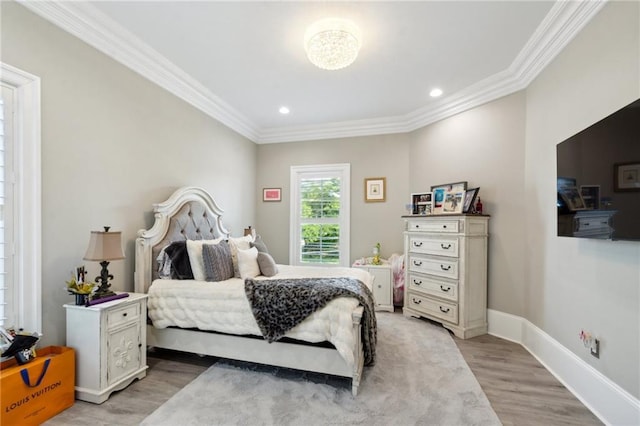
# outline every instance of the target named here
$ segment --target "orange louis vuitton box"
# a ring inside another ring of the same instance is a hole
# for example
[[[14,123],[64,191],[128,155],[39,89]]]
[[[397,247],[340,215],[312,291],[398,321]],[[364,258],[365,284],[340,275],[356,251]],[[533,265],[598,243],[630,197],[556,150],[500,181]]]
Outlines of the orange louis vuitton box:
[[[2,411],[0,417],[0,422],[3,426],[16,425],[38,425],[74,404],[75,396],[75,353],[72,348],[57,346],[49,346],[37,351],[37,357],[23,365],[19,365],[13,358],[2,363],[0,367],[0,402]]]

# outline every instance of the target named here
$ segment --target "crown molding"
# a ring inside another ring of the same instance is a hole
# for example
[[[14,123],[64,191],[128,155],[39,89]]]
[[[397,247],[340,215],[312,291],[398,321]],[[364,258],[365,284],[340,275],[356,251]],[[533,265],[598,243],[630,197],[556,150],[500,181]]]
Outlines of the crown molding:
[[[349,121],[316,125],[269,128],[261,129],[193,78],[90,4],[83,2],[67,2],[16,0],[21,4],[40,16],[77,37],[170,92],[242,135],[258,144],[329,139],[410,132],[438,121],[526,88],[539,74],[603,7],[607,0],[584,1],[557,1],[513,62],[508,68],[439,101],[401,116]]]
[[[204,86],[131,33],[91,5],[85,2],[68,2],[16,0],[28,9],[124,65],[242,135],[253,141],[257,140],[259,132],[253,124],[243,115],[214,94]]]

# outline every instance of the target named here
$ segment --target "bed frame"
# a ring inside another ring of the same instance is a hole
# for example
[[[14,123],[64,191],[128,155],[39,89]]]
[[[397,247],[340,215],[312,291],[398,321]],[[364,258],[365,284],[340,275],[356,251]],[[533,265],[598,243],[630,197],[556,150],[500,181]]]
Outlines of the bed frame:
[[[355,336],[354,364],[351,368],[334,348],[284,342],[269,343],[262,339],[195,330],[174,328],[158,329],[149,323],[147,327],[147,346],[155,347],[238,360],[347,377],[352,379],[352,395],[357,395],[364,362],[364,356],[361,338],[361,321],[364,309],[360,306],[354,310],[352,317],[353,332]],[[174,192],[166,201],[154,205],[155,222],[150,229],[138,231],[135,248],[135,292],[146,294],[153,280],[157,278],[156,258],[162,248],[171,242],[189,239],[211,239],[219,237],[229,237],[229,233],[222,223],[223,211],[206,191],[197,187],[183,187]]]

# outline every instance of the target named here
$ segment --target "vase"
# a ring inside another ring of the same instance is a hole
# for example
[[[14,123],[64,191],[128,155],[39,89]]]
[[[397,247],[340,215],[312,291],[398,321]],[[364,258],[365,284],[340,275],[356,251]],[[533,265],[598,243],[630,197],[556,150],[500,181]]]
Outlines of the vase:
[[[87,295],[85,294],[75,294],[75,304],[79,306],[81,305],[85,305],[87,301]]]

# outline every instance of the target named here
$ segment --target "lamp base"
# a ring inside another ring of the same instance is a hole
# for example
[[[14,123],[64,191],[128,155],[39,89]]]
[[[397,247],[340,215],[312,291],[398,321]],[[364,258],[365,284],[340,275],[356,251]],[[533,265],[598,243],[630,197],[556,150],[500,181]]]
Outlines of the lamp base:
[[[112,291],[108,289],[103,290],[99,289],[91,296],[91,300],[103,299],[101,298],[112,296],[116,294]]]

